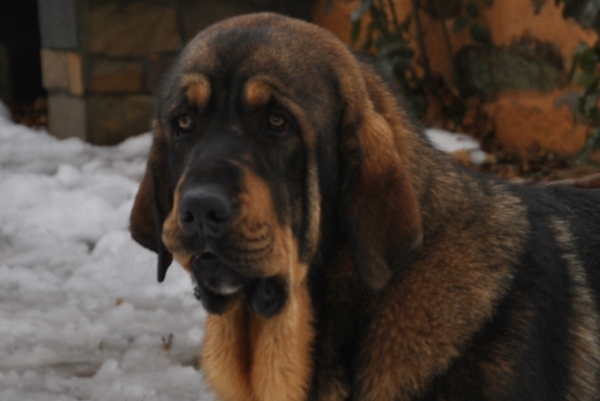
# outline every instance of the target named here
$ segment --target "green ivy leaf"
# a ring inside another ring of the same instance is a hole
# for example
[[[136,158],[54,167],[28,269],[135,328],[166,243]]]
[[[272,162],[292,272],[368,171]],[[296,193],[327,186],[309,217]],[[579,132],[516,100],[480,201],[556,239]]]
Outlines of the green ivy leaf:
[[[412,20],[412,16],[410,13],[405,19],[405,20],[400,23],[399,27],[401,31],[408,31],[410,27]]]
[[[355,21],[356,19],[360,19],[371,7],[373,3],[373,0],[362,0],[359,4],[358,8],[351,13],[351,17],[352,21]]]
[[[471,37],[475,42],[486,45],[491,43],[491,34],[488,28],[478,21],[476,21],[470,25],[469,32]]]
[[[351,12],[350,18],[351,22],[351,30],[350,35],[351,43],[356,43],[360,34],[362,27],[362,18],[366,12],[368,12],[371,6],[372,6],[373,0],[362,0],[357,8]]]
[[[357,19],[359,20],[352,21],[351,31],[350,40],[351,38],[351,43],[356,43],[360,34],[361,28],[361,19]]]
[[[593,150],[597,151],[600,150],[600,141],[596,141],[593,145]]]
[[[579,70],[574,73],[572,81],[581,86],[586,87],[593,84],[596,79],[595,75],[591,72],[586,71],[582,70]]]
[[[463,16],[458,16],[454,21],[452,29],[454,33],[457,33],[462,32],[469,22],[468,18]]]
[[[598,63],[598,58],[594,49],[589,47],[580,53],[578,60],[579,67],[584,71],[589,73],[593,73]]]
[[[597,94],[593,95],[587,96],[583,99],[582,111],[585,115],[590,116],[595,112],[593,111],[597,111],[596,106],[598,98]]]
[[[470,2],[465,5],[465,10],[468,16],[472,18],[477,18],[479,14],[480,11],[478,6],[474,2]]]

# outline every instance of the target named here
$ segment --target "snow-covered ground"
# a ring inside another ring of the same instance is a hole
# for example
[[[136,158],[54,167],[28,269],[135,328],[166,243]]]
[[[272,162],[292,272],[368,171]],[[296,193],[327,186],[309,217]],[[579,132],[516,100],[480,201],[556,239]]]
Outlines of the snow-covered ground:
[[[10,123],[4,110],[0,116],[0,401],[132,400],[137,401],[213,400],[196,366],[206,314],[194,297],[191,281],[183,269],[171,268],[164,283],[156,283],[156,256],[132,241],[127,230],[129,212],[144,169],[151,138],[148,134],[135,137],[113,148],[93,147],[75,139],[59,141],[42,132]]]
[[[0,401],[69,401],[73,400],[150,401],[214,400],[197,369],[197,356],[201,342],[206,314],[194,297],[191,281],[181,268],[172,267],[163,284],[156,283],[156,256],[131,240],[127,230],[129,214],[138,185],[143,173],[151,138],[148,134],[129,139],[119,146],[107,148],[90,146],[76,139],[58,140],[45,133],[10,123],[6,109],[0,104]],[[450,152],[462,148],[477,149],[473,142],[441,131],[430,131],[429,135],[438,147]]]

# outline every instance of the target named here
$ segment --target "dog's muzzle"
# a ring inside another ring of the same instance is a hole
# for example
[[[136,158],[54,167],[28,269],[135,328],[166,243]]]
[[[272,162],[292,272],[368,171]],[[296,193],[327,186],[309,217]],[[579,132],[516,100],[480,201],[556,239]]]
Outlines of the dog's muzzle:
[[[239,292],[243,291],[247,305],[257,314],[267,317],[274,316],[281,310],[287,299],[287,289],[284,280],[276,276],[264,278],[254,278],[246,277],[236,272],[213,254],[206,253],[198,257],[195,257],[192,263],[192,271],[197,283],[194,293],[197,299],[201,301],[203,306],[209,313],[220,314],[224,312],[229,301]]]
[[[249,280],[224,263],[213,254],[207,252],[194,258],[192,262],[192,270],[197,283],[206,289],[218,295],[225,296],[231,296],[238,292],[247,284]]]

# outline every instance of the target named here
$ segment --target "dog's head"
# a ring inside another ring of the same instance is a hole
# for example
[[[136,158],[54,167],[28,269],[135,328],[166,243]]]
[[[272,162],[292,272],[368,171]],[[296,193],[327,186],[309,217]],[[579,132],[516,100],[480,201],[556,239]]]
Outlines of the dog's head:
[[[136,241],[159,254],[158,279],[162,281],[173,256],[196,277],[205,308],[217,314],[225,308],[229,300],[243,294],[257,313],[268,316],[278,312],[290,288],[304,283],[311,262],[324,244],[336,244],[323,236],[335,235],[350,243],[359,276],[368,287],[380,290],[389,280],[394,270],[419,246],[421,239],[420,215],[410,177],[398,150],[404,146],[393,121],[403,114],[375,74],[357,60],[339,40],[326,31],[308,23],[273,14],[255,14],[230,19],[207,28],[188,44],[162,84],[154,126],[154,139],[146,171],[131,216],[131,232]]]

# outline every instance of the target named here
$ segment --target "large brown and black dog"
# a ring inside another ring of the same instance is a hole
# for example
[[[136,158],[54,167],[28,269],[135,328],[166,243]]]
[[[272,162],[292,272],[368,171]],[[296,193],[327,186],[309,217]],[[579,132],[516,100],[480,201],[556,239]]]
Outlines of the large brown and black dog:
[[[358,59],[333,35],[313,25],[273,14],[255,14],[227,20],[202,31],[188,46],[165,79],[160,93],[148,166],[131,215],[131,231],[136,241],[159,254],[158,279],[162,281],[173,256],[197,281],[197,295],[208,312],[201,364],[218,397],[230,401],[345,400],[364,401],[423,400],[600,400],[600,290],[600,194],[595,191],[517,186],[466,171],[428,143],[390,88],[371,67]]]

